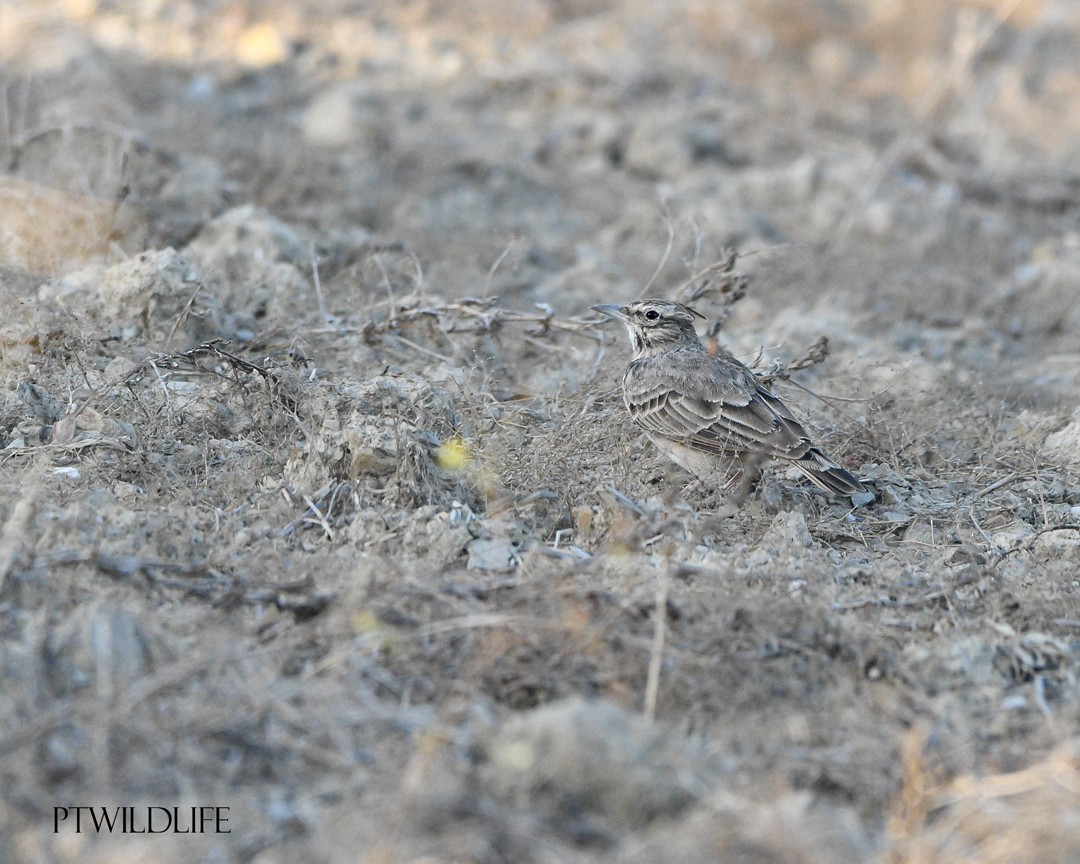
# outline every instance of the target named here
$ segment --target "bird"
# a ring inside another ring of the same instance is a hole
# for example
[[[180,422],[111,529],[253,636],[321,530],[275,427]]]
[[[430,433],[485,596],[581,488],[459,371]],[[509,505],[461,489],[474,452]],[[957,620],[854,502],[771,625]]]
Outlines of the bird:
[[[639,299],[624,305],[604,304],[590,308],[625,325],[634,353],[622,377],[623,399],[632,419],[665,455],[704,483],[712,483],[739,463],[739,468],[722,489],[740,501],[753,489],[761,475],[761,463],[771,457],[789,461],[822,491],[844,497],[868,491],[866,485],[825,454],[791,410],[730,352],[714,343],[705,347],[695,330],[695,320],[705,317],[682,303],[663,299]]]

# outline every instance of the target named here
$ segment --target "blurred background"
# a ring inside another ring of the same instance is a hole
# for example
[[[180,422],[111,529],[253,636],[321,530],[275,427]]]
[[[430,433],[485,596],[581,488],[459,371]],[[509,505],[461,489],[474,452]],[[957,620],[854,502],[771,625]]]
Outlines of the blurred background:
[[[591,302],[636,296],[673,244],[656,286],[665,288],[726,245],[771,254],[772,277],[757,296],[811,305],[827,295],[876,320],[979,318],[1004,333],[1043,340],[1076,323],[1077,237],[1069,222],[1079,181],[1074,168],[1080,143],[1079,9],[1061,0],[919,3],[899,0],[634,3],[590,0],[448,0],[444,2],[130,2],[37,0],[0,7],[0,259],[13,275],[56,276],[108,255],[111,243],[127,252],[186,244],[208,220],[239,204],[253,204],[316,233],[328,259],[344,260],[365,242],[403,242],[421,259],[430,288],[445,296],[494,292],[516,302]],[[327,298],[340,309],[357,300],[328,273]]]

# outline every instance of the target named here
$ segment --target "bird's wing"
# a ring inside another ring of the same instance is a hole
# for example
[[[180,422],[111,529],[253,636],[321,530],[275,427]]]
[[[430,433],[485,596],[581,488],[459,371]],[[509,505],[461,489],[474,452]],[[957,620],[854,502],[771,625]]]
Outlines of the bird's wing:
[[[688,364],[651,364],[651,368],[628,369],[625,391],[627,406],[633,419],[648,432],[706,452],[750,451],[778,457],[798,458],[812,445],[807,432],[780,399],[759,384],[751,371],[733,358],[706,355]]]

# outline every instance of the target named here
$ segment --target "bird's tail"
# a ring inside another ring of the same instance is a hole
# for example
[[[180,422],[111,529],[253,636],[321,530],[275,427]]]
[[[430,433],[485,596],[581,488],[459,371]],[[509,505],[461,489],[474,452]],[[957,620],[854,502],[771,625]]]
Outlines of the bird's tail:
[[[869,491],[865,485],[849,472],[831,460],[819,448],[811,447],[802,457],[795,461],[796,466],[816,485],[825,491],[844,496]]]

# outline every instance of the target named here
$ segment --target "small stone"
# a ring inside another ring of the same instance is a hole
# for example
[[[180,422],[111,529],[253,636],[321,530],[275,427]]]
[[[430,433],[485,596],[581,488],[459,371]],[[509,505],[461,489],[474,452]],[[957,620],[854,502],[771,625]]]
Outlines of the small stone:
[[[437,517],[427,522],[425,528],[428,539],[428,555],[436,562],[442,565],[456,560],[469,544],[472,537],[467,523],[460,521],[454,522],[450,513],[440,513]]]
[[[851,495],[851,502],[855,508],[868,505],[874,502],[876,499],[875,492],[868,490],[863,492],[857,492]]]
[[[1062,529],[1044,531],[1037,536],[1036,543],[1050,552],[1060,553],[1080,548],[1080,531],[1070,528],[1060,528]]]
[[[939,543],[944,539],[940,528],[936,529],[932,522],[916,521],[907,527],[903,535],[903,542],[931,546]]]
[[[964,545],[949,547],[944,554],[942,563],[946,566],[958,566],[968,564],[983,564],[986,560],[985,556],[980,552],[972,547]]]
[[[885,484],[881,489],[881,497],[882,503],[889,505],[894,505],[899,503],[903,499],[897,487],[891,484]]]
[[[467,569],[474,570],[505,572],[513,570],[517,564],[516,553],[513,544],[506,538],[479,538],[467,544],[468,556]]]
[[[994,549],[1000,552],[1006,552],[1015,548],[1023,542],[1028,540],[1033,536],[1034,532],[1030,525],[1022,522],[1017,522],[992,534],[991,542]]]
[[[353,85],[338,85],[318,94],[312,101],[303,115],[301,127],[305,138],[312,143],[325,146],[345,146],[354,140],[356,132],[358,92]]]
[[[813,540],[808,528],[804,515],[799,512],[779,513],[774,519],[765,537],[765,544],[787,547],[810,548],[816,545]]]
[[[754,569],[771,566],[777,559],[778,554],[788,553],[790,550],[815,548],[819,545],[814,541],[809,531],[803,514],[798,512],[784,512],[776,515],[765,534],[754,549],[745,559],[745,563],[749,568]]]
[[[122,383],[126,378],[138,368],[138,364],[134,362],[126,357],[116,357],[107,364],[104,370],[104,375],[107,382],[114,384]]]
[[[347,475],[351,480],[365,474],[377,476],[389,476],[396,472],[398,465],[398,460],[396,454],[388,453],[378,448],[363,448],[353,453],[350,461]]]

